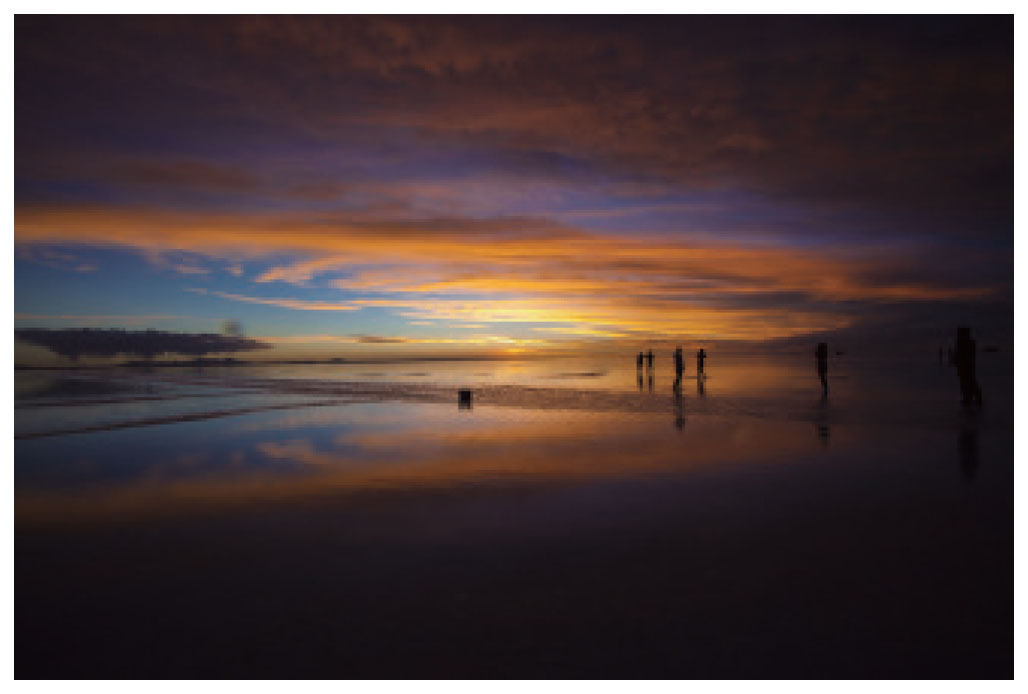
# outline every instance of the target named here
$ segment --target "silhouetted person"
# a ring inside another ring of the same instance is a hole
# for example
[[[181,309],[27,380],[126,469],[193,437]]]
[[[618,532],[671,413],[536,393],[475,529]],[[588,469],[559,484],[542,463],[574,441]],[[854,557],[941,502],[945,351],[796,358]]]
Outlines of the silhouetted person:
[[[818,343],[815,353],[816,359],[818,376],[821,382],[823,396],[827,396],[828,390],[828,381],[827,377],[828,363],[828,347],[826,343]]]
[[[652,350],[648,350],[646,357],[647,367],[652,369],[654,362],[654,355]]]
[[[974,405],[981,408],[982,401],[981,390],[976,378],[976,342],[970,336],[970,329],[964,325],[957,328],[957,336],[954,357],[957,367],[963,406],[968,407]]]
[[[697,359],[697,368],[698,374],[704,374],[704,362],[706,358],[706,354],[705,350],[701,348],[697,353],[696,357]]]
[[[639,352],[637,356],[637,369],[642,369],[644,361],[644,356],[643,352]]]
[[[682,374],[684,370],[684,365],[683,352],[681,347],[677,347],[675,351],[674,356],[674,360],[676,376],[680,379]]]

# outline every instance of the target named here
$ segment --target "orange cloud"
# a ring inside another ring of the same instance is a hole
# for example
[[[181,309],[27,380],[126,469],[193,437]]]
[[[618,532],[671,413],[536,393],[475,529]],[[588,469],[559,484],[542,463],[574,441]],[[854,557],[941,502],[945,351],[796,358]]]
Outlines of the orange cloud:
[[[257,280],[304,283],[317,275],[346,269],[350,276],[331,280],[335,287],[366,296],[343,302],[272,298],[214,291],[208,293],[221,298],[306,311],[354,311],[364,307],[391,308],[410,319],[459,321],[480,324],[512,323],[547,324],[549,332],[610,337],[657,335],[711,339],[764,339],[793,336],[851,325],[855,317],[830,303],[965,300],[989,295],[991,287],[955,287],[914,280],[896,281],[880,278],[910,276],[903,268],[917,265],[915,258],[859,248],[832,251],[692,242],[656,235],[619,238],[534,219],[430,219],[419,222],[376,220],[342,214],[324,215],[275,214],[240,216],[94,208],[16,208],[16,244],[80,244],[125,246],[156,256],[167,251],[182,251],[236,263],[243,259],[295,255],[297,261],[267,270]]]

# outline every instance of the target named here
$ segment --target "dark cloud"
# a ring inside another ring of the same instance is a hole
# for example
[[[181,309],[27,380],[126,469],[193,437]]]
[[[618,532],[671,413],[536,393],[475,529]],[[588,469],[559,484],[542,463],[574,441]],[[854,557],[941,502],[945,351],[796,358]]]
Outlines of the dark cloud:
[[[599,275],[616,292],[641,276],[672,299],[702,294],[730,307],[806,307],[857,317],[873,301],[877,317],[903,323],[903,300],[922,302],[910,320],[949,319],[987,295],[1001,317],[1013,278],[1013,18],[1004,16],[886,17],[645,17],[20,17],[16,17],[15,146],[16,233],[23,242],[124,244],[157,249],[203,249],[216,257],[227,248],[253,258],[270,249],[301,254],[299,267],[274,268],[261,277],[305,279],[347,261],[460,261],[506,271],[496,291],[538,279],[525,269],[537,265],[565,279],[558,291],[596,293],[582,281]],[[667,207],[661,218],[677,254],[667,258],[645,212],[614,225],[611,214],[682,200],[708,202],[710,209]],[[752,254],[699,256],[691,242],[745,234]],[[481,290],[465,273],[436,270],[415,279],[426,286],[464,285]],[[611,250],[596,229],[645,242],[648,253]],[[41,209],[61,219],[36,220]]]
[[[58,355],[74,359],[84,356],[112,357],[120,354],[133,355],[149,358],[168,353],[197,356],[213,353],[233,353],[268,348],[266,344],[244,337],[213,334],[174,333],[154,330],[134,331],[111,329],[74,328],[57,330],[24,328],[15,330],[16,339],[26,343],[47,348]]]
[[[574,176],[597,170],[663,177],[689,189],[738,188],[810,201],[876,204],[933,224],[932,232],[1009,235],[1012,212],[1012,17],[877,18],[725,17],[619,18],[192,18],[18,17],[17,138],[19,156],[56,141],[124,148],[137,143],[211,151],[265,146],[271,135],[297,143],[322,140],[350,143],[361,139],[414,146],[409,158],[418,158],[417,141],[458,158],[471,152],[506,170],[540,170]],[[247,179],[197,164],[199,177],[229,188],[244,184]],[[179,164],[144,165],[142,179],[166,180],[188,171]],[[297,189],[323,195],[332,183],[305,182]]]

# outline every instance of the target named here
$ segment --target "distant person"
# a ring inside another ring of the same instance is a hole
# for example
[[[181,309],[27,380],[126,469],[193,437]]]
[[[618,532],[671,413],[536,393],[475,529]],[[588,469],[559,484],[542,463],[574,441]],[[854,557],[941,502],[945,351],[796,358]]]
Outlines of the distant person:
[[[704,362],[707,356],[705,350],[701,348],[697,353],[697,368],[698,374],[704,374]]]
[[[828,390],[827,369],[828,371],[828,348],[827,343],[822,342],[817,345],[815,353],[816,357],[817,369],[818,375],[821,382],[823,396],[827,396]]]
[[[647,367],[652,369],[654,362],[654,355],[652,350],[648,350],[646,357]]]
[[[644,356],[643,352],[639,352],[637,356],[637,369],[642,369],[644,361]]]
[[[954,357],[957,367],[963,406],[968,407],[974,405],[981,408],[982,401],[981,390],[976,377],[976,341],[970,337],[970,329],[964,325],[957,328],[957,336]]]
[[[675,351],[674,356],[674,360],[676,376],[680,379],[682,374],[684,370],[684,365],[683,352],[681,347],[677,347]]]

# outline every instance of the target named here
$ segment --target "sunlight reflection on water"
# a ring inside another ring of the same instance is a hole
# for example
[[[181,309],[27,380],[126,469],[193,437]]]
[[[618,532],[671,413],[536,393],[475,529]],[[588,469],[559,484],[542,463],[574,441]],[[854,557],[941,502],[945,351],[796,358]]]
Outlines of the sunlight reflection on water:
[[[202,673],[254,674],[252,652],[265,653],[259,672],[305,673],[300,661],[332,673],[341,659],[368,647],[372,660],[352,659],[347,673],[432,672],[432,663],[481,646],[480,662],[544,663],[555,654],[574,664],[595,660],[594,637],[611,639],[601,650],[615,672],[634,672],[632,663],[617,661],[631,632],[637,658],[653,656],[664,672],[734,673],[739,651],[756,674],[792,673],[822,660],[826,638],[834,655],[825,672],[847,672],[849,653],[873,654],[881,673],[930,672],[941,651],[966,655],[965,634],[979,634],[971,671],[1004,663],[1012,590],[1012,393],[1007,365],[983,359],[979,370],[986,407],[976,415],[961,411],[954,370],[932,363],[849,362],[832,365],[830,398],[822,399],[813,363],[718,360],[712,356],[705,381],[690,368],[677,388],[667,363],[639,379],[634,364],[564,360],[550,362],[190,369],[16,372],[15,525],[21,630],[46,655],[57,637],[79,672],[122,672],[124,658],[142,674],[154,673],[153,653],[181,653]],[[458,386],[474,391],[470,408],[458,405]],[[781,642],[798,651],[782,660]]]

